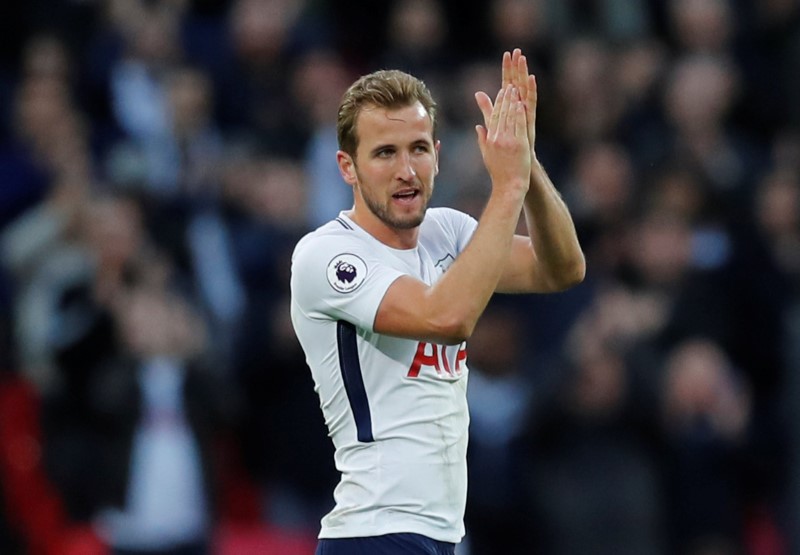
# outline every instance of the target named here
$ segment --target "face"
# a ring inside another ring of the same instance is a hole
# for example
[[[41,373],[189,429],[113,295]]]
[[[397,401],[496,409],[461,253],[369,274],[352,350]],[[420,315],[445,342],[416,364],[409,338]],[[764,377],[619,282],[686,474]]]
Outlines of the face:
[[[356,212],[368,211],[368,216],[393,229],[411,229],[421,225],[434,185],[434,177],[438,171],[438,143],[433,143],[431,119],[420,103],[398,109],[368,108],[359,113],[357,124],[359,144],[354,158],[340,151],[338,155],[339,166],[345,180],[354,187]]]

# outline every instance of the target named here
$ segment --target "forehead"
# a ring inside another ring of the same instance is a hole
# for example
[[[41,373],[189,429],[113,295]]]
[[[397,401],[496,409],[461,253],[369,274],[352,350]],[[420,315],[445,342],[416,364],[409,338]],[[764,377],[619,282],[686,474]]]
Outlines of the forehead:
[[[433,128],[431,118],[420,102],[416,102],[413,104],[398,108],[390,108],[371,106],[364,107],[359,114],[357,122],[357,131],[360,145],[371,145],[377,143],[397,143],[408,141],[426,140],[432,142]]]

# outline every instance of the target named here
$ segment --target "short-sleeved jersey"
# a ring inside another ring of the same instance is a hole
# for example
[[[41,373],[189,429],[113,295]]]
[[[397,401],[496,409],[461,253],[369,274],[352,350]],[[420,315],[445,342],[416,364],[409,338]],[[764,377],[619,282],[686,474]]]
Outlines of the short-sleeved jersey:
[[[466,214],[447,208],[430,208],[422,224],[416,249],[400,250],[384,245],[343,214],[302,238],[292,256],[291,318],[313,377],[327,427],[335,448],[335,464],[342,477],[334,492],[335,508],[322,519],[320,538],[360,537],[402,532],[418,533],[440,541],[459,542],[464,534],[463,518],[466,500],[466,456],[468,429],[466,345],[440,345],[374,333],[373,325],[379,305],[391,284],[402,275],[410,275],[433,285],[466,246],[478,223]]]

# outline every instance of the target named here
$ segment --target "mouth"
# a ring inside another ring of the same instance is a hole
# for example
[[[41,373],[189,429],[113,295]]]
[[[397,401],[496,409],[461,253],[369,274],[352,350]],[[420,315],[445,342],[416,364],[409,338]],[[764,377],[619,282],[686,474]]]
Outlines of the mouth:
[[[420,190],[416,189],[406,189],[397,192],[392,195],[393,199],[401,203],[410,203],[417,199],[421,194]]]

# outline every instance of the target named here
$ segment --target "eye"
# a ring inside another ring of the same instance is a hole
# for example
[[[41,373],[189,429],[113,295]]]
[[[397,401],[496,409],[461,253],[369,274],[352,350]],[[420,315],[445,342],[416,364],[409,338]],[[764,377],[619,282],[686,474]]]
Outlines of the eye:
[[[376,152],[376,157],[381,158],[388,158],[392,156],[395,152],[396,151],[392,148],[382,148]]]
[[[417,144],[414,148],[414,152],[419,153],[425,153],[429,152],[430,148],[427,144]]]

